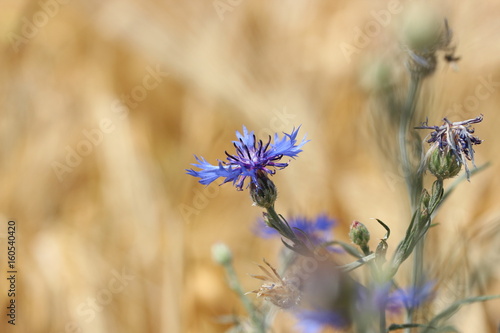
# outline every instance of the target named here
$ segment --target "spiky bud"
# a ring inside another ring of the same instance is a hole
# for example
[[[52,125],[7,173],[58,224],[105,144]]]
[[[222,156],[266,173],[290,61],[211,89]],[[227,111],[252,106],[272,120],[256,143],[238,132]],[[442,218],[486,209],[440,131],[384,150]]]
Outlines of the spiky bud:
[[[368,230],[361,222],[357,221],[353,221],[350,228],[349,236],[352,242],[357,245],[362,249],[363,253],[368,254],[369,250],[368,243],[370,239],[370,234]]]
[[[442,180],[454,177],[459,173],[462,167],[462,164],[453,153],[450,149],[440,150],[442,149],[434,149],[429,158],[428,164],[428,168],[430,172],[436,176],[437,178]]]

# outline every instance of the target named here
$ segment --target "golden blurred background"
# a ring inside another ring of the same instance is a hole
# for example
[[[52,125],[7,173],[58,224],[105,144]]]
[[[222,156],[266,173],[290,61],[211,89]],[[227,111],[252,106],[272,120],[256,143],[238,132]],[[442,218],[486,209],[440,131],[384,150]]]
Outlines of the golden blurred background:
[[[263,257],[274,264],[281,245],[279,240],[260,240],[251,232],[262,211],[252,206],[247,191],[237,192],[230,184],[203,186],[185,173],[197,154],[212,163],[224,157],[224,150],[231,152],[235,133],[244,125],[261,137],[302,125],[299,135],[310,139],[300,156],[273,178],[280,192],[277,209],[286,216],[328,214],[339,222],[334,236],[345,241],[351,220],[362,220],[372,231],[373,245],[385,233],[370,218],[379,217],[392,228],[390,249],[394,250],[408,223],[408,204],[401,175],[384,158],[376,141],[389,132],[377,118],[373,93],[381,79],[374,64],[388,58],[395,77],[405,76],[400,40],[405,14],[417,1],[264,1],[218,0],[214,1],[60,0],[23,1],[3,0],[0,13],[1,50],[0,249],[0,303],[3,309],[9,305],[6,259],[7,220],[17,222],[17,314],[15,327],[9,324],[2,310],[0,332],[221,332],[229,327],[218,322],[219,316],[244,312],[226,283],[222,268],[211,261],[210,248],[216,242],[226,242],[234,253],[235,266],[245,290],[258,289],[258,282],[249,277]],[[457,47],[458,72],[441,60],[435,75],[425,80],[422,94],[430,124],[438,124],[445,115],[455,122],[484,114],[484,122],[476,125],[476,134],[485,142],[476,148],[476,164],[492,161],[491,167],[461,185],[438,215],[439,226],[432,229],[428,244],[431,275],[439,277],[451,296],[500,293],[499,270],[500,236],[500,168],[498,162],[500,89],[500,7],[496,1],[444,1],[422,2],[432,4],[433,13],[448,18]],[[463,332],[494,332],[500,321],[499,301],[469,306],[460,311],[453,321]],[[278,310],[274,332],[293,332],[293,317]]]

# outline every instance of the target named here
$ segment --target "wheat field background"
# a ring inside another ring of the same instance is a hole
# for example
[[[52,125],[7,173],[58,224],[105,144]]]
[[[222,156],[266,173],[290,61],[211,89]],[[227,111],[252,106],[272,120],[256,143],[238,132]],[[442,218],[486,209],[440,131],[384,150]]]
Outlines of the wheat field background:
[[[241,306],[225,282],[223,270],[211,261],[210,246],[222,240],[234,251],[235,265],[245,290],[257,289],[259,283],[248,276],[264,256],[273,263],[280,248],[279,240],[258,240],[251,230],[262,212],[251,204],[247,191],[238,192],[229,185],[204,187],[185,173],[197,154],[213,163],[232,147],[235,132],[245,126],[263,136],[302,125],[299,135],[306,134],[310,141],[293,164],[273,178],[280,191],[277,208],[282,214],[313,216],[324,212],[338,220],[335,237],[345,240],[350,222],[355,219],[371,225],[374,243],[384,235],[369,219],[375,217],[385,220],[393,232],[390,250],[394,250],[408,223],[408,205],[403,181],[381,152],[376,140],[389,132],[377,121],[371,88],[378,82],[372,65],[380,59],[396,59],[390,63],[396,73],[405,74],[399,38],[406,11],[418,1],[393,1],[399,10],[349,57],[342,52],[341,43],[354,45],[357,31],[375,20],[373,11],[389,10],[385,1],[210,1],[64,0],[21,1],[3,0],[0,6],[0,31],[3,37],[0,58],[1,109],[0,134],[0,303],[3,310],[9,305],[6,257],[8,220],[17,221],[16,326],[8,324],[5,310],[0,311],[0,332],[221,332],[229,327],[217,322],[219,316],[243,312]],[[499,121],[500,83],[500,7],[496,1],[431,1],[434,12],[448,18],[457,46],[458,72],[441,61],[435,74],[425,81],[423,93],[429,123],[438,123],[447,115],[454,121],[485,115],[483,123],[475,125],[477,134],[485,142],[475,150],[477,165],[491,161],[491,167],[461,185],[438,215],[439,226],[432,230],[428,244],[430,274],[440,279],[448,301],[457,296],[499,293],[500,211]],[[464,332],[494,332],[500,321],[499,301],[463,307],[453,322]],[[293,317],[278,311],[274,332],[293,332]],[[476,91],[485,79],[493,81],[479,98]]]

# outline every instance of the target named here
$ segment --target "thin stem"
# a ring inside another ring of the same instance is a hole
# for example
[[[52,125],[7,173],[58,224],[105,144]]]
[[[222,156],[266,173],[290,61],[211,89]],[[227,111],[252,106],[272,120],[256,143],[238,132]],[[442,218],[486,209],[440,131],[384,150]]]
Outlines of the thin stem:
[[[227,276],[231,289],[236,292],[236,293],[241,300],[246,310],[250,317],[252,324],[256,331],[254,332],[265,332],[265,325],[264,320],[260,319],[253,304],[250,300],[245,294],[240,284],[232,263],[228,263],[223,265],[226,271]]]
[[[274,208],[275,207],[270,207],[268,208],[267,209],[267,213],[269,217],[269,223],[270,221],[272,227],[276,229],[281,235],[293,241],[296,237],[295,238],[295,234],[288,224],[283,223],[282,219],[277,213]]]
[[[401,162],[403,166],[403,170],[408,192],[410,196],[410,200],[412,211],[418,206],[420,193],[422,189],[422,180],[421,173],[416,170],[412,165],[408,152],[407,145],[407,141],[408,131],[414,115],[416,103],[420,88],[421,79],[417,76],[412,76],[410,81],[408,97],[402,111],[399,130],[399,142]]]
[[[375,253],[371,253],[371,254],[362,258],[358,259],[358,260],[351,263],[339,266],[338,267],[344,272],[349,272],[355,269],[376,258],[376,254]]]
[[[386,309],[385,311],[386,304],[384,303],[382,308],[380,310],[380,320],[379,324],[380,329],[380,333],[385,333],[387,332],[386,323]]]
[[[408,96],[401,116],[401,120],[399,130],[399,139],[400,155],[405,179],[410,199],[411,211],[414,212],[419,208],[420,195],[423,187],[422,173],[413,166],[408,151],[408,145],[407,141],[408,133],[414,114],[420,88],[421,80],[418,76],[412,75],[410,82]],[[416,245],[413,266],[413,273],[412,277],[414,288],[421,282],[423,262],[423,253],[424,243],[422,238]],[[407,322],[411,323],[413,319],[413,311],[409,311],[407,315]]]

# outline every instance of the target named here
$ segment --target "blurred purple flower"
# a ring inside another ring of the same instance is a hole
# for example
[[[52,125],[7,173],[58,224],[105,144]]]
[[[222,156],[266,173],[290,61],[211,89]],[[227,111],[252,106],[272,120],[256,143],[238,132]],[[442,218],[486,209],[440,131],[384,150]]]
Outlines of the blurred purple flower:
[[[350,315],[353,318],[360,314],[367,316],[378,316],[380,309],[385,307],[386,311],[395,314],[399,313],[404,309],[409,309],[416,308],[432,298],[434,283],[429,282],[418,288],[398,288],[390,293],[390,284],[380,285],[377,286],[373,285],[369,288],[362,286],[358,284],[352,297],[356,300],[355,306],[356,312]],[[298,312],[295,314],[299,321],[298,326],[306,333],[316,333],[321,331],[324,327],[345,328],[350,322],[347,315],[343,315],[339,312],[323,309],[307,310]]]
[[[389,296],[387,305],[393,309],[402,308],[410,309],[417,308],[427,301],[433,297],[434,293],[433,289],[435,284],[432,282],[428,282],[423,285],[417,288],[413,287],[409,287],[405,289],[400,288],[392,292]]]
[[[416,308],[432,298],[434,283],[432,282],[426,282],[423,286],[416,288],[412,287],[404,288],[399,288],[389,292],[390,284],[386,284],[381,286],[373,286],[369,289],[364,287],[358,290],[358,309],[362,311],[378,311],[381,307],[385,307],[387,312],[394,313],[398,313],[403,309],[409,309]]]
[[[326,214],[322,214],[313,219],[309,219],[305,217],[297,217],[290,219],[289,224],[292,229],[299,229],[305,233],[314,242],[319,244],[329,240],[329,235],[333,227],[336,227],[336,220],[329,218]],[[279,232],[275,229],[268,226],[261,220],[259,220],[254,228],[254,232],[260,237],[265,239],[280,236]]]
[[[211,183],[220,177],[225,178],[223,183],[232,181],[235,186],[238,190],[242,190],[246,178],[250,177],[252,183],[258,186],[257,173],[260,170],[271,175],[275,174],[276,169],[282,169],[288,166],[288,163],[283,162],[279,162],[285,155],[294,158],[302,151],[300,148],[309,141],[304,138],[298,145],[296,138],[300,127],[292,130],[291,134],[285,133],[281,140],[276,133],[272,144],[270,135],[267,144],[261,140],[257,141],[253,131],[249,133],[244,125],[243,127],[243,134],[236,132],[238,141],[233,141],[233,144],[236,149],[236,154],[232,155],[226,152],[227,157],[227,161],[218,160],[218,165],[212,165],[206,161],[203,157],[194,156],[199,164],[191,164],[201,169],[199,172],[192,169],[187,169],[187,174],[200,178],[200,183],[206,185]]]
[[[295,315],[299,320],[297,324],[298,328],[304,333],[316,333],[321,332],[324,327],[328,326],[341,329],[349,325],[349,321],[345,319],[342,315],[336,312],[325,310],[305,310],[296,313]]]

